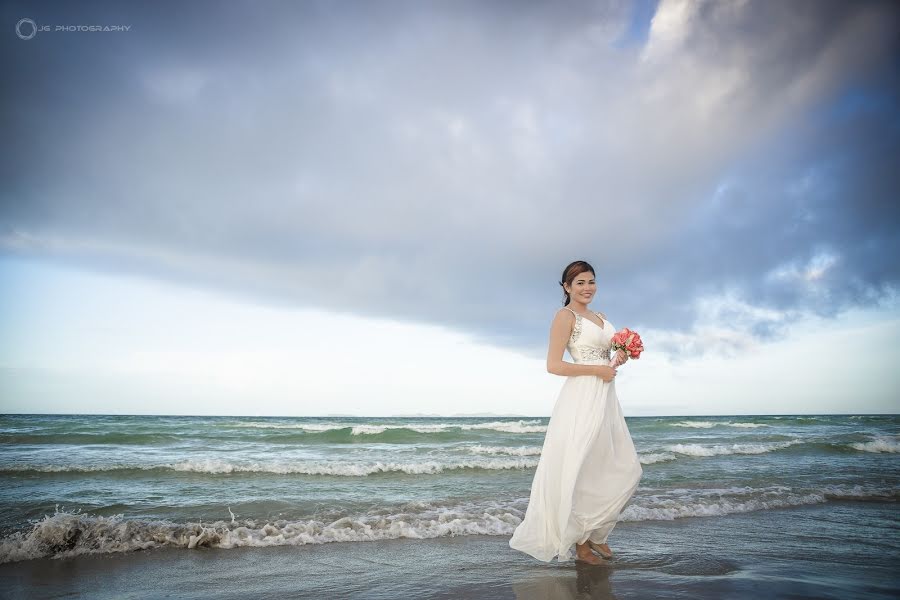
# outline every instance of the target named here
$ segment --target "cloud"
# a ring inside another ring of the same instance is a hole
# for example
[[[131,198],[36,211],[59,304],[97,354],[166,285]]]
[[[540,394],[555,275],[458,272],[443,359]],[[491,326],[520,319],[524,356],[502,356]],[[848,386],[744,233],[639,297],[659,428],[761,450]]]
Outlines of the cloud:
[[[68,5],[10,5],[6,14],[43,12],[37,22],[72,19],[132,23],[132,32],[114,37],[50,34],[28,41],[3,39],[7,78],[3,186],[0,198],[0,248],[5,253],[44,256],[217,288],[275,303],[344,308],[355,312],[451,324],[504,344],[538,350],[547,333],[529,324],[548,322],[559,291],[556,280],[568,261],[587,257],[598,270],[599,307],[615,321],[696,336],[707,324],[708,299],[750,307],[740,320],[722,323],[724,340],[776,334],[791,317],[808,312],[830,314],[883,299],[897,284],[897,104],[897,7],[891,2],[661,2],[648,25],[646,44],[622,45],[641,7],[631,4],[490,2],[273,4],[260,13],[240,4],[192,3],[187,9],[95,3],[75,17]]]

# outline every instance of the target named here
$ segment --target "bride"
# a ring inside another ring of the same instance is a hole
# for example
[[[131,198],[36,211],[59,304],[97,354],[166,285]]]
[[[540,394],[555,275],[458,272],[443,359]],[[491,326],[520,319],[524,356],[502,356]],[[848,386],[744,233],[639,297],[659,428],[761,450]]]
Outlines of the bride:
[[[565,294],[564,307],[557,312],[551,325],[547,364],[548,372],[566,377],[553,409],[533,481],[526,514],[509,541],[509,546],[548,563],[555,556],[559,562],[573,559],[572,546],[576,560],[595,565],[604,563],[592,551],[607,559],[614,556],[606,541],[622,510],[637,488],[643,472],[615,390],[616,367],[629,360],[623,349],[610,358],[611,337],[617,332],[603,313],[589,311],[588,306],[596,293],[594,268],[585,261],[575,261],[566,267],[560,282]],[[575,363],[563,362],[563,353],[567,348]]]

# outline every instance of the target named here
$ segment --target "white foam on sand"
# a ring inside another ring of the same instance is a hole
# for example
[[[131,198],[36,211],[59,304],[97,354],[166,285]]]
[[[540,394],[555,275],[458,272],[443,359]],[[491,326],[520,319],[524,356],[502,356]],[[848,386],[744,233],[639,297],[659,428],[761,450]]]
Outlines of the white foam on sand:
[[[61,511],[37,521],[29,531],[16,533],[0,541],[0,563],[46,557],[58,558],[88,554],[115,553],[161,547],[173,547],[191,549],[202,547],[232,548],[239,547],[319,544],[333,542],[355,542],[402,538],[429,538],[464,535],[509,535],[520,520],[506,508],[496,504],[442,506],[418,502],[401,507],[405,512],[382,515],[349,516],[330,522],[316,520],[276,521],[238,520],[180,524],[162,520],[152,521],[133,519],[125,519],[123,515],[97,516]]]
[[[520,498],[510,502],[488,501],[445,504],[418,501],[364,515],[349,515],[330,522],[317,519],[275,520],[236,519],[233,515],[229,521],[220,520],[209,523],[175,523],[164,520],[125,519],[124,515],[99,516],[59,510],[36,521],[26,530],[14,533],[0,540],[0,563],[48,557],[56,558],[90,554],[118,553],[160,547],[194,548],[207,547],[225,548],[317,544],[336,542],[354,542],[404,538],[418,539],[466,535],[511,535],[524,516],[529,498]],[[796,490],[786,486],[775,485],[763,488],[735,487],[716,489],[696,489],[640,490],[618,517],[619,521],[673,520],[677,518],[723,516],[729,514],[822,503],[835,499],[898,501],[900,490],[865,486],[826,486],[822,489]]]

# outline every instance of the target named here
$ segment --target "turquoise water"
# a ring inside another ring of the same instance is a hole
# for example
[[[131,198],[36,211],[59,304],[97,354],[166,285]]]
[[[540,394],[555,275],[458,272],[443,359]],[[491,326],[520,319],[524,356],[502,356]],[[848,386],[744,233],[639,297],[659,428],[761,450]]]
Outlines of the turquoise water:
[[[162,546],[189,548],[287,545],[480,534],[510,536],[524,513],[548,418],[297,418],[61,415],[3,415],[0,426],[0,562],[91,553],[123,552]],[[900,493],[900,419],[897,415],[630,417],[626,419],[644,467],[644,479],[619,519],[632,522],[718,516],[843,501],[896,502]]]

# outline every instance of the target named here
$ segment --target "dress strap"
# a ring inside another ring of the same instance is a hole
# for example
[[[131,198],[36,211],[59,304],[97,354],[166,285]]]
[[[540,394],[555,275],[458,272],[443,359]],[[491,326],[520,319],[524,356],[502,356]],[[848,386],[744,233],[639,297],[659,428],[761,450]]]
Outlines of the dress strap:
[[[567,310],[568,310],[573,313],[576,317],[577,318],[581,316],[573,310],[566,306],[567,307],[562,307],[564,308]]]

